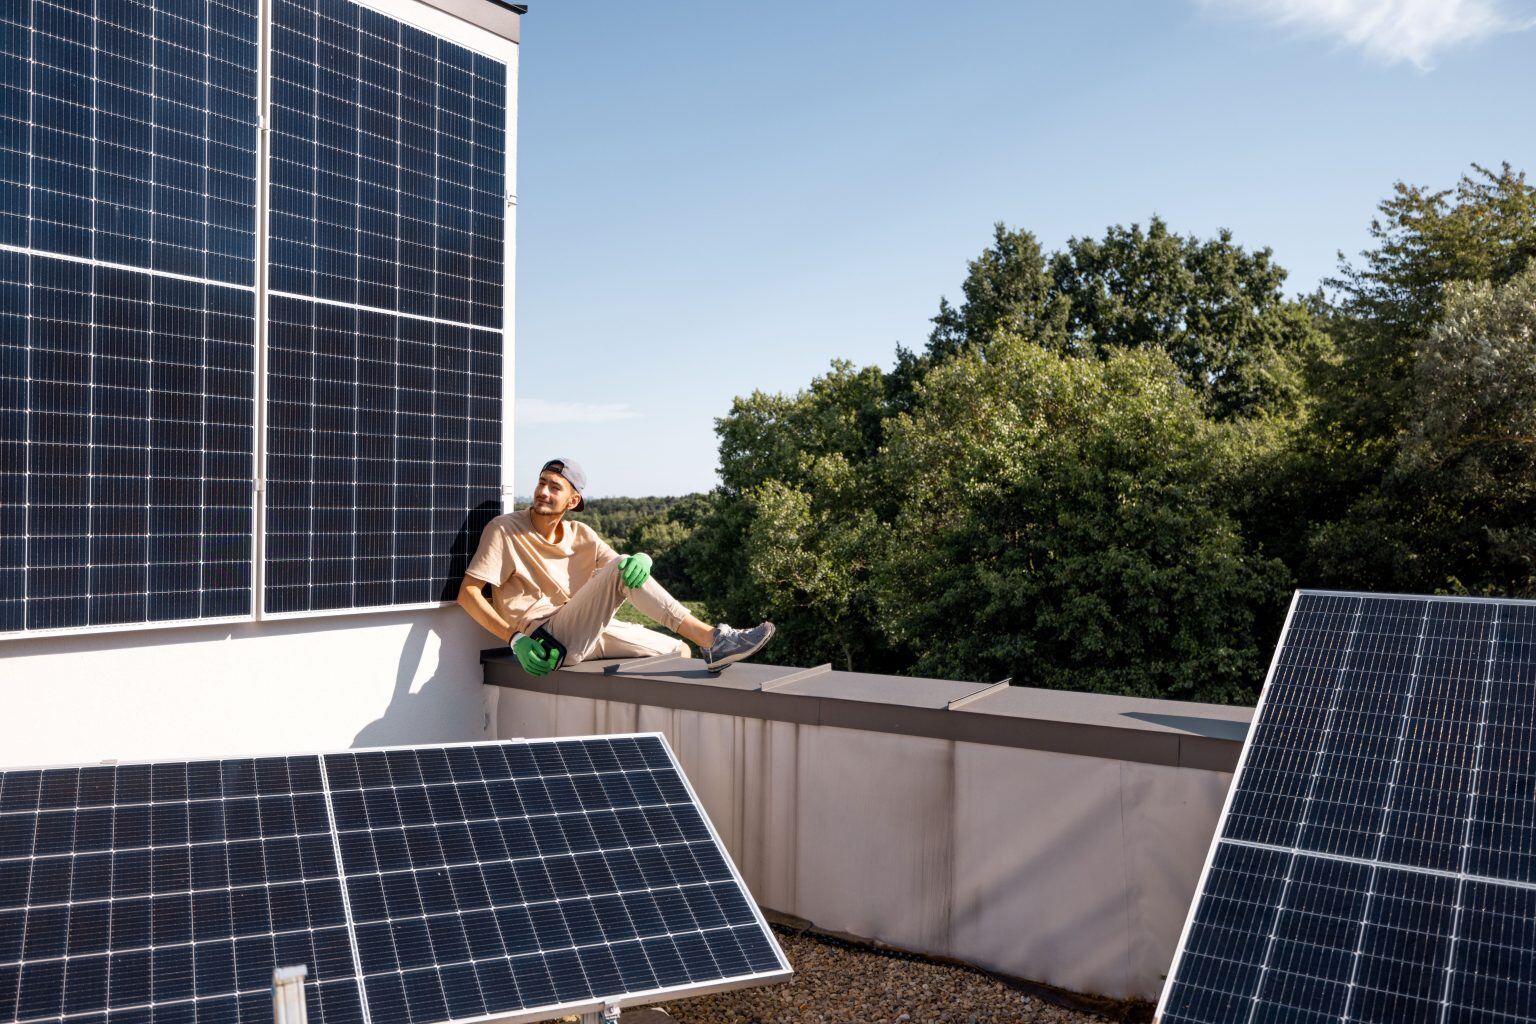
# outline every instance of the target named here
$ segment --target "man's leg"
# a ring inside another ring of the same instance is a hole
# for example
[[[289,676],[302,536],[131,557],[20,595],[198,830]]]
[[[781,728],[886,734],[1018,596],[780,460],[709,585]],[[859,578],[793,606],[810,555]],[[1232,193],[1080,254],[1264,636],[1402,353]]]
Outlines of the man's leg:
[[[603,633],[619,607],[627,600],[645,615],[675,631],[692,618],[686,608],[653,579],[649,579],[639,588],[631,589],[624,586],[617,561],[602,568],[564,605],[542,625],[566,648],[566,664],[574,664],[592,656]]]
[[[678,638],[632,623],[616,620],[609,623],[601,634],[591,657],[598,658],[640,658],[668,654],[674,654],[686,657],[690,652],[686,642]]]

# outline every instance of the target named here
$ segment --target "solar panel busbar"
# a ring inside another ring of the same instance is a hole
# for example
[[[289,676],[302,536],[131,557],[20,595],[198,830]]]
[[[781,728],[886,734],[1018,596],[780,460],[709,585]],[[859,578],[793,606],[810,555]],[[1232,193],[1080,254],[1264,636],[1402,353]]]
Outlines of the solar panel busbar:
[[[783,979],[791,969],[666,744],[658,734],[504,742],[255,758],[4,771],[0,776],[0,1022],[103,1024],[270,1024],[274,968],[306,966],[306,1011],[314,1024],[436,1024],[450,1021],[533,1020]]]

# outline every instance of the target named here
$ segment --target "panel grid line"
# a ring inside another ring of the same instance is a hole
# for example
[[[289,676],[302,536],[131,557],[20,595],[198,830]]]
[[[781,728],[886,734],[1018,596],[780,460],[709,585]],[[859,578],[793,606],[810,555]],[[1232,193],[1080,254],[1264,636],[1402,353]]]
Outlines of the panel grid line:
[[[1467,809],[1461,843],[1460,864],[1462,878],[1458,881],[1452,927],[1450,932],[1441,1002],[1440,1023],[1445,1024],[1452,1004],[1451,998],[1455,975],[1457,945],[1461,930],[1466,884],[1466,873],[1469,857],[1473,823],[1476,819],[1478,788],[1490,700],[1500,623],[1500,609],[1496,609],[1492,622],[1485,665],[1478,729]]]
[[[320,777],[324,795],[329,829],[339,882],[342,906],[357,985],[357,989],[362,1011],[363,1024],[372,1024],[369,1004],[363,982],[363,970],[357,942],[355,924],[352,911],[346,870],[340,843],[325,756],[320,757]]]

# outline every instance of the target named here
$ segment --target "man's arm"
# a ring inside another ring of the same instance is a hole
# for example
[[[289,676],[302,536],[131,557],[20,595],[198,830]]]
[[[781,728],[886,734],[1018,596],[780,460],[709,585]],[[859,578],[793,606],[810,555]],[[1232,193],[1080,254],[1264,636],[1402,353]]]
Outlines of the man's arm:
[[[595,549],[594,570],[600,570],[610,563],[619,559],[620,555],[601,537],[594,532]]]
[[[476,622],[505,642],[510,642],[516,628],[504,620],[484,594],[486,582],[467,574],[462,580],[457,602]]]

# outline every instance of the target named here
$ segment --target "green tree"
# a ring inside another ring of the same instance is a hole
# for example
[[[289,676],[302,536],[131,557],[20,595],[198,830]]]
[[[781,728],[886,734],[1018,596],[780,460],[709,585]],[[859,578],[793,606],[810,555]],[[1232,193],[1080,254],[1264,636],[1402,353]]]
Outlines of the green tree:
[[[1338,574],[1375,575],[1395,588],[1514,595],[1536,595],[1536,264],[1504,283],[1452,283],[1446,288],[1444,312],[1414,353],[1410,404],[1405,411],[1401,440],[1381,484],[1358,503],[1350,520],[1330,525],[1319,534],[1319,560]]]
[[[1251,252],[1234,243],[1229,230],[1208,241],[1174,233],[1155,215],[1145,231],[1139,225],[1110,227],[1101,240],[1073,238],[1051,261],[1052,288],[1067,310],[1065,351],[1103,356],[1121,349],[1160,349],[1169,355],[1183,380],[1216,419],[1229,419],[1268,411],[1292,411],[1301,399],[1303,362],[1322,345],[1306,306],[1282,295],[1287,272],[1276,264],[1268,247]]]
[[[1286,272],[1274,263],[1269,249],[1247,252],[1226,230],[1209,240],[1175,234],[1155,215],[1147,228],[1112,226],[1101,239],[1073,238],[1061,252],[1046,255],[1030,232],[995,225],[992,245],[969,264],[959,308],[942,299],[926,351],[920,356],[901,348],[889,384],[894,412],[910,408],[917,383],[928,370],[961,351],[984,346],[1003,333],[1064,353],[1102,358],[1123,349],[1160,349],[1170,355],[1185,382],[1218,419],[1293,410],[1302,397],[1304,364],[1323,344],[1306,306],[1282,295]]]
[[[880,369],[840,361],[794,396],[757,393],[735,401],[729,414],[717,421],[722,487],[716,492],[711,516],[699,526],[684,548],[689,570],[710,605],[733,623],[771,616],[781,632],[765,657],[791,665],[833,661],[846,668],[895,668],[868,605],[867,582],[881,511],[891,511],[872,474],[886,419],[886,382]]]
[[[1475,507],[1454,512],[1419,489],[1431,485],[1420,471],[1409,472],[1403,453],[1427,405],[1441,400],[1419,392],[1433,381],[1417,368],[1441,322],[1449,292],[1462,284],[1484,282],[1497,286],[1508,282],[1536,257],[1536,189],[1506,164],[1497,171],[1476,165],[1453,188],[1436,190],[1398,182],[1369,227],[1375,244],[1351,264],[1340,257],[1340,273],[1328,282],[1331,302],[1320,317],[1335,343],[1335,355],[1314,363],[1311,386],[1316,401],[1308,430],[1299,438],[1292,466],[1306,481],[1305,502],[1293,505],[1296,520],[1305,522],[1305,539],[1293,563],[1300,579],[1312,584],[1385,590],[1454,587],[1485,576],[1464,557],[1443,558],[1423,546],[1491,526],[1474,522],[1433,521],[1434,517],[1475,515]],[[1493,546],[1472,546],[1491,555]]]
[[[1378,472],[1394,452],[1414,395],[1414,353],[1441,317],[1446,289],[1456,282],[1504,282],[1521,272],[1536,254],[1536,189],[1506,163],[1497,171],[1477,165],[1452,188],[1439,190],[1398,182],[1369,225],[1374,247],[1361,252],[1358,263],[1348,263],[1341,253],[1339,274],[1325,282],[1333,294],[1333,314],[1328,325],[1340,348],[1340,361],[1318,384],[1326,400],[1322,427],[1341,439],[1343,447],[1367,458],[1364,473]]]
[[[987,681],[1009,676],[1028,685],[1216,701],[1250,700],[1262,678],[1260,622],[1274,622],[1289,583],[1283,565],[1246,552],[1238,523],[1220,501],[1242,440],[1210,419],[1165,352],[1114,352],[1101,361],[1067,357],[1003,335],[983,353],[960,355],[928,374],[916,408],[892,424],[882,477],[902,486],[902,508],[888,540],[889,555],[879,574],[879,609],[894,644],[912,653],[915,673]]]

